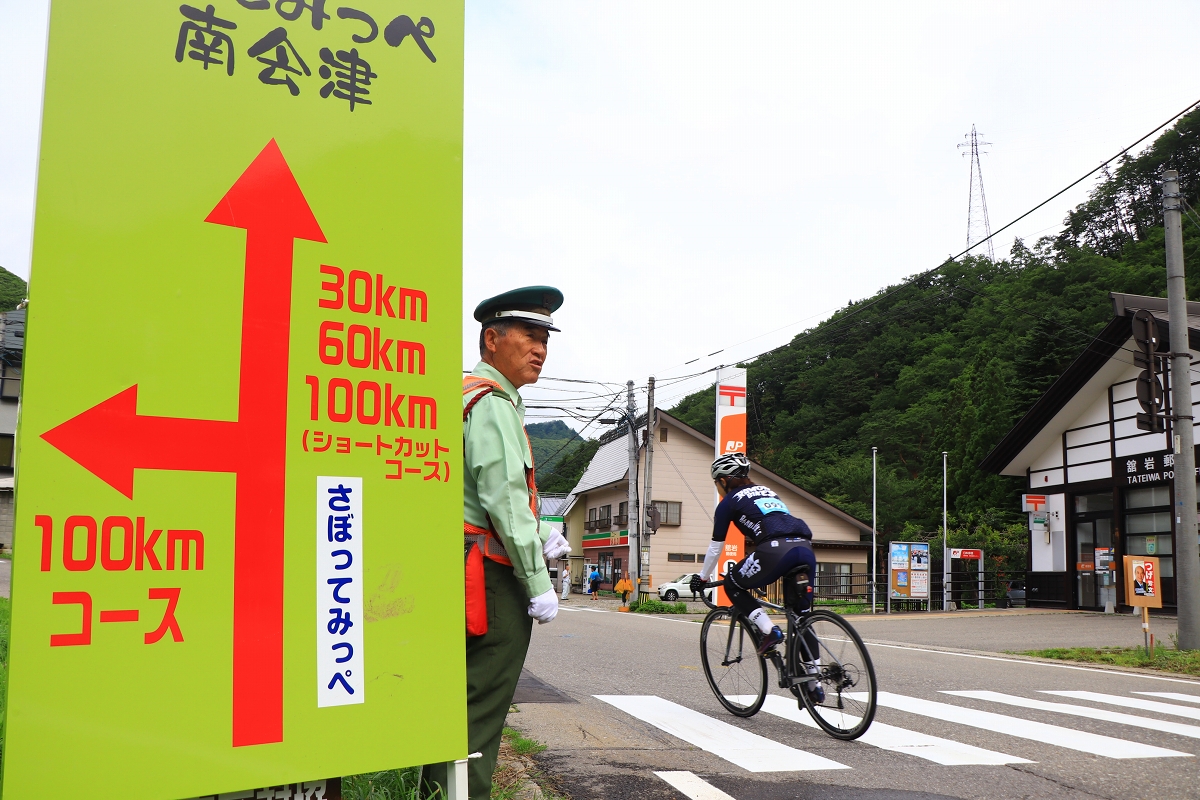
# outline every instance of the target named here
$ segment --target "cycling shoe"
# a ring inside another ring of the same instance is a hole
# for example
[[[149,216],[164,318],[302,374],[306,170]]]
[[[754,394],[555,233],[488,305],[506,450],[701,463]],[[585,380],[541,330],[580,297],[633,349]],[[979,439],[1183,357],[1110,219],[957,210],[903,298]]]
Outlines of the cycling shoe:
[[[757,648],[757,655],[762,656],[779,644],[784,641],[784,635],[778,626],[773,626],[771,632],[763,636]]]
[[[824,702],[826,698],[824,689],[819,682],[813,681],[805,685],[804,687],[809,699],[814,705],[818,705]]]

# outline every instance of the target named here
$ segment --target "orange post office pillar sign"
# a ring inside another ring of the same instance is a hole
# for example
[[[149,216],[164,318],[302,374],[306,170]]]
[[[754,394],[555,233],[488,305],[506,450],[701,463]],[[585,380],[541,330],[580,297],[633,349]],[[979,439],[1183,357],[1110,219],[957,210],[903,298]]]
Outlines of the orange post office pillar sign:
[[[747,453],[746,370],[720,369],[717,374],[716,393],[716,456],[736,452]],[[730,524],[719,562],[718,573],[722,578],[730,568],[745,556],[745,538],[734,525]],[[721,587],[717,589],[717,603],[728,606],[730,601]]]

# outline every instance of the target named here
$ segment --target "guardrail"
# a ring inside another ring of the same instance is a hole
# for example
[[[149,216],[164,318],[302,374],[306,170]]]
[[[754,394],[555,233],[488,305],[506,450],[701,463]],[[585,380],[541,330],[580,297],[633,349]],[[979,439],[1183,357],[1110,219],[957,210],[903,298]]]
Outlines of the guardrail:
[[[1021,607],[1025,605],[1025,571],[986,571],[981,580],[978,571],[951,571],[949,584],[950,600],[959,609],[979,609],[981,593],[984,607],[998,608]],[[870,611],[872,582],[870,573],[852,573],[848,574],[819,574],[815,580],[814,605],[818,606]],[[930,576],[930,598],[918,600],[891,598],[892,611],[907,611],[924,610],[927,606],[938,612],[943,606],[943,575],[935,564]],[[887,608],[887,573],[881,573],[876,583],[876,610],[883,613]],[[776,582],[767,587],[767,601],[774,603],[783,603],[782,582]]]

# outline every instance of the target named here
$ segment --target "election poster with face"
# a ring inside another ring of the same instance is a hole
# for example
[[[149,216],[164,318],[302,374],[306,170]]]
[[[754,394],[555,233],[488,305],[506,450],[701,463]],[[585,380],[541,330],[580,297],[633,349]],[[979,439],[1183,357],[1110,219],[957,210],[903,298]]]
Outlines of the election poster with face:
[[[1127,604],[1135,607],[1162,608],[1162,597],[1159,585],[1159,559],[1155,557],[1125,555],[1124,560],[1125,595]]]
[[[460,396],[463,5],[435,0],[410,10],[382,0],[329,3],[222,0],[207,4],[55,0],[51,11],[18,457],[11,647],[3,778],[4,800],[28,798],[90,796],[96,786],[118,786],[127,798],[194,797],[466,757],[464,629],[458,536],[462,513]]]

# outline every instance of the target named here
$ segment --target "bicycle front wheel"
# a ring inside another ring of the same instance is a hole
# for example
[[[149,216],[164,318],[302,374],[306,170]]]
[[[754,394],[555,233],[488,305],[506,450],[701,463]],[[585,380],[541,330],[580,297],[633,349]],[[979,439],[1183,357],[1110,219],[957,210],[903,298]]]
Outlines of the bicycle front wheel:
[[[808,691],[805,683],[797,687],[806,708],[815,722],[829,735],[845,740],[857,739],[869,728],[876,710],[876,680],[872,662],[860,636],[840,615],[826,611],[814,611],[806,615],[789,649],[793,676],[811,675],[824,693]]]
[[[702,626],[700,641],[701,657],[705,675],[715,696],[730,713],[742,717],[749,717],[758,712],[764,702],[767,686],[767,669],[765,660],[758,656],[756,650],[757,640],[744,617],[734,615],[730,609],[718,608],[708,614]]]

